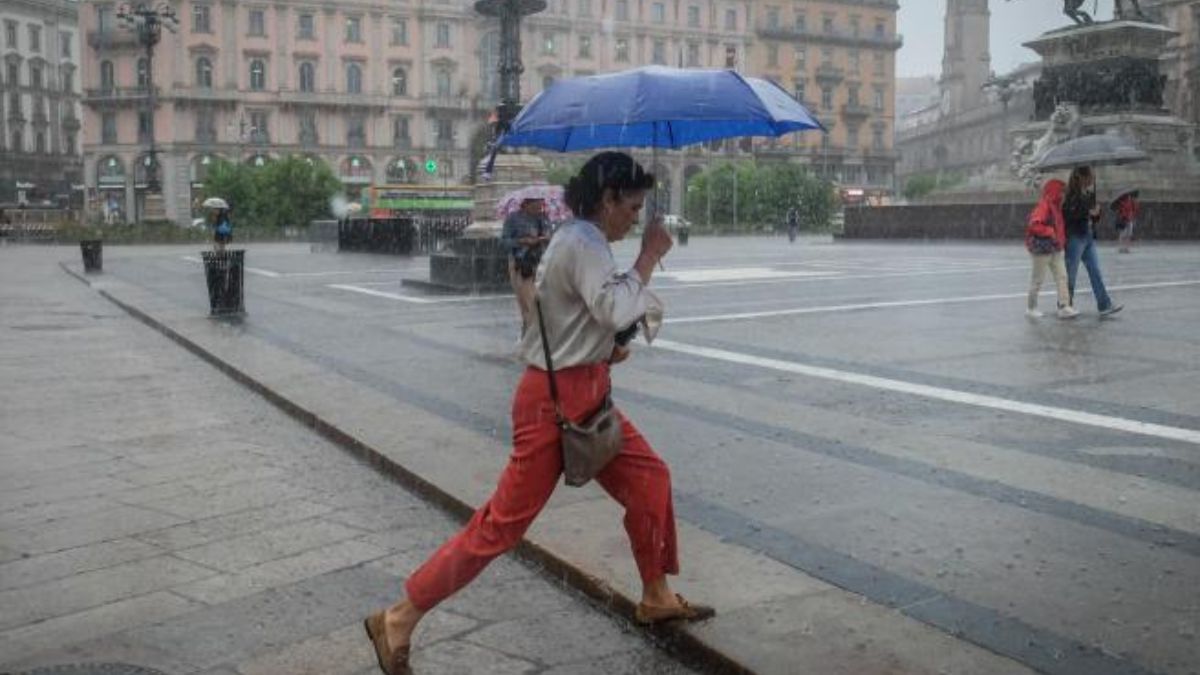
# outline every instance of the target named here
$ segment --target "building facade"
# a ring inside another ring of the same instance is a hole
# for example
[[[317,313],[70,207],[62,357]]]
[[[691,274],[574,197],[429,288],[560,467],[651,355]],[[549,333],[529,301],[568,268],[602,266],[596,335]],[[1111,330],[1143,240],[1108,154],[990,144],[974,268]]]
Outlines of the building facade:
[[[115,199],[127,213],[140,213],[148,185],[143,167],[153,137],[167,218],[186,223],[207,168],[215,158],[257,163],[288,154],[319,157],[331,165],[352,194],[371,184],[406,183],[455,184],[467,181],[487,133],[487,121],[498,100],[498,23],[475,13],[469,0],[379,0],[235,2],[228,0],[173,0],[180,22],[178,34],[165,34],[150,63],[131,32],[116,25],[116,2],[88,0],[81,5],[81,26],[85,39],[85,178],[99,200]],[[559,79],[658,64],[686,67],[733,67],[747,74],[769,77],[810,105],[832,133],[797,134],[778,142],[742,143],[660,154],[656,168],[675,212],[679,210],[686,178],[705,167],[713,154],[806,162],[839,182],[891,191],[894,168],[894,56],[901,43],[895,32],[896,0],[797,0],[767,4],[721,0],[549,0],[547,10],[522,22],[525,101]],[[436,174],[423,170],[430,158],[438,165]]]
[[[1166,103],[1175,115],[1190,123],[1200,124],[1200,73],[1200,0],[1146,0],[1143,4],[1154,17],[1180,34],[1176,39],[1172,40],[1163,56],[1163,71],[1168,77]]]
[[[0,204],[58,202],[69,197],[82,181],[81,165],[80,45],[76,4],[65,0],[5,0],[0,6]]]

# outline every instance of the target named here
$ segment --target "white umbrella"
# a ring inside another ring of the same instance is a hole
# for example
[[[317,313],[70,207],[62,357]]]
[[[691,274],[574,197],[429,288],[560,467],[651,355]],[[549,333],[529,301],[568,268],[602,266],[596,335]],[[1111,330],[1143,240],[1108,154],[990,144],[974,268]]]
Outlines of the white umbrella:
[[[1107,134],[1097,134],[1072,139],[1053,147],[1036,163],[1035,168],[1042,172],[1073,168],[1081,166],[1110,166],[1149,161],[1151,156],[1136,147],[1133,141],[1117,135]]]
[[[202,202],[202,206],[207,208],[222,209],[229,209],[228,203],[224,199],[217,197],[211,197]]]

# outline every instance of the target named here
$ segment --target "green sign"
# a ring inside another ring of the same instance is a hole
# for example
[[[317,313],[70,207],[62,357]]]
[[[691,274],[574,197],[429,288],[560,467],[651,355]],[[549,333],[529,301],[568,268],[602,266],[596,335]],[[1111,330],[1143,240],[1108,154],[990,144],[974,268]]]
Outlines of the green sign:
[[[437,161],[433,159],[427,159],[425,165],[425,169],[427,173],[432,174],[436,173],[438,169]]]

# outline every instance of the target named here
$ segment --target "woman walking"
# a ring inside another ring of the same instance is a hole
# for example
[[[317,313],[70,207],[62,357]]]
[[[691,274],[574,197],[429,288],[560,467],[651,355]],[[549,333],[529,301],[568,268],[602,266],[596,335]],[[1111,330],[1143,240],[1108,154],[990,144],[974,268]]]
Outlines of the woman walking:
[[[1090,167],[1078,167],[1071,172],[1068,182],[1066,196],[1062,207],[1067,233],[1066,262],[1068,282],[1072,306],[1078,269],[1081,260],[1086,267],[1096,303],[1101,317],[1107,317],[1119,311],[1124,307],[1113,302],[1107,292],[1101,274],[1095,235],[1095,227],[1100,215],[1100,209],[1096,202],[1095,177]]]
[[[1061,319],[1074,319],[1078,314],[1071,303],[1063,252],[1067,240],[1061,207],[1065,185],[1061,180],[1051,179],[1044,185],[1041,199],[1030,215],[1025,242],[1032,260],[1032,279],[1027,302],[1026,317],[1037,319],[1045,315],[1037,309],[1038,298],[1047,270],[1052,272],[1057,291],[1057,316]]]
[[[560,228],[546,250],[536,279],[539,310],[546,325],[562,414],[576,423],[588,418],[603,404],[610,390],[610,366],[629,358],[629,349],[617,343],[616,334],[662,308],[647,287],[657,264],[673,245],[660,219],[647,226],[634,267],[619,272],[608,243],[625,238],[642,211],[646,191],[654,186],[654,178],[625,153],[607,152],[594,156],[570,182],[566,190],[566,202],[578,218]],[[365,626],[384,674],[407,674],[412,633],[424,614],[470,582],[495,558],[515,546],[553,493],[562,470],[560,437],[543,350],[541,331],[526,331],[520,349],[527,367],[516,389],[512,408],[513,452],[494,493],[458,534],[449,540],[406,580],[404,600],[366,619]],[[713,616],[712,608],[691,604],[670,590],[666,577],[679,571],[669,469],[629,420],[621,414],[622,442],[620,453],[595,476],[598,483],[625,508],[624,524],[644,587],[635,617],[643,624],[679,619],[693,621]]]

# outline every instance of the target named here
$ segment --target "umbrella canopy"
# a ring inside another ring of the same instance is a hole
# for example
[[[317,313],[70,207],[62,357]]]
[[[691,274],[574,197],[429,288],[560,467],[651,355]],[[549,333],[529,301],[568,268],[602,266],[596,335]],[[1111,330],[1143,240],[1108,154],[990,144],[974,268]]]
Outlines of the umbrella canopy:
[[[561,186],[555,185],[542,184],[527,186],[513,191],[503,196],[497,204],[495,213],[498,220],[503,220],[509,215],[519,209],[524,201],[528,199],[539,199],[545,201],[545,215],[553,223],[564,222],[573,218],[573,214],[565,203],[564,190]]]
[[[1095,134],[1070,140],[1053,147],[1036,163],[1035,168],[1043,172],[1086,166],[1110,166],[1149,161],[1150,156],[1137,148],[1131,140],[1116,135],[1104,134]]]
[[[1140,189],[1132,186],[1123,186],[1111,193],[1111,197],[1109,201],[1110,208],[1114,208],[1117,202],[1122,198],[1128,195],[1138,198],[1140,194]]]
[[[206,208],[221,209],[229,209],[228,203],[224,199],[217,197],[210,197],[202,202],[202,206]]]
[[[749,136],[777,136],[796,131],[824,128],[806,109],[774,83],[756,78],[746,78],[731,70],[680,69],[652,66],[622,72],[560,80],[533,99],[513,122],[508,132],[499,141],[499,145],[542,148],[562,152],[611,147],[650,147],[679,148],[711,140]]]

